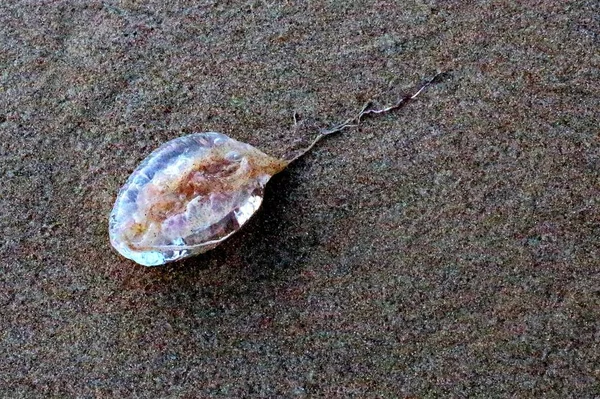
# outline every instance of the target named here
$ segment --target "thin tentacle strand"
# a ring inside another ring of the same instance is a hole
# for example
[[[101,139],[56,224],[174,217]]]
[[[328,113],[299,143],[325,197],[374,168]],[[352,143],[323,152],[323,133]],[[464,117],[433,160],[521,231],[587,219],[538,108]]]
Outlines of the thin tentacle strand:
[[[372,115],[384,114],[401,108],[417,97],[430,86],[441,82],[451,71],[445,71],[437,74],[432,78],[426,81],[415,90],[413,94],[409,94],[403,97],[391,105],[379,109],[371,108],[374,102],[371,100],[365,103],[359,112],[345,121],[327,129],[322,129],[309,146],[300,151],[297,155],[293,156],[287,163],[290,164],[302,157],[312,150],[316,144],[326,137],[342,131],[346,129],[360,125],[363,118]],[[294,120],[296,123],[296,115],[294,115]]]

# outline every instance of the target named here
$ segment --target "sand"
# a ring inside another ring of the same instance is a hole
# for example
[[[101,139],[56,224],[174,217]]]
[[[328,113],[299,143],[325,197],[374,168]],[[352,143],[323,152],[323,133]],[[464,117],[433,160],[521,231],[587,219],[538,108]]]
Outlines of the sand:
[[[0,396],[10,398],[58,397],[288,398],[505,397],[592,398],[600,395],[600,283],[599,8],[597,1],[291,2],[133,1],[11,1],[0,4],[0,177],[0,253]],[[311,141],[318,130],[346,119],[368,99],[390,104],[424,79],[446,69],[454,72],[402,110],[367,120],[358,127],[323,141],[308,155],[272,179],[262,209],[236,236],[210,253],[161,268],[143,268],[119,256],[109,245],[107,219],[120,186],[139,162],[164,141],[195,131],[220,131],[278,157]]]

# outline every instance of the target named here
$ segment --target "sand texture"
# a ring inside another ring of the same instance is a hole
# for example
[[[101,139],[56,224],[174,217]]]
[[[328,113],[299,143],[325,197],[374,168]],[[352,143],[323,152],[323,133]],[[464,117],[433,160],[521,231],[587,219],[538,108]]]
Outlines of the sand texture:
[[[486,398],[594,398],[600,396],[600,55],[600,7],[597,1],[206,1],[6,1],[0,2],[0,304],[0,398]],[[406,107],[329,138],[270,182],[262,208],[238,234],[212,252],[164,267],[143,268],[117,255],[108,242],[108,217],[118,190],[138,163],[163,142],[195,131],[218,131],[279,157],[310,142],[318,130],[344,120],[371,98],[382,104],[393,102],[423,80],[445,70],[454,72]]]

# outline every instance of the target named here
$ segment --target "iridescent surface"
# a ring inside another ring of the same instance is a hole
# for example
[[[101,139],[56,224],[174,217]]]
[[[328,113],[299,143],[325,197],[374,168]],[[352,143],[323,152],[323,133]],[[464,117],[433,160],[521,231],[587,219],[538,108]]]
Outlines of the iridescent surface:
[[[151,154],[137,167],[119,193],[110,217],[109,230],[111,244],[123,256],[145,266],[156,266],[208,251],[236,232],[256,211],[262,202],[264,186],[273,175],[286,167],[286,162],[269,156],[249,145],[230,138],[220,133],[208,132],[189,135],[167,142]]]

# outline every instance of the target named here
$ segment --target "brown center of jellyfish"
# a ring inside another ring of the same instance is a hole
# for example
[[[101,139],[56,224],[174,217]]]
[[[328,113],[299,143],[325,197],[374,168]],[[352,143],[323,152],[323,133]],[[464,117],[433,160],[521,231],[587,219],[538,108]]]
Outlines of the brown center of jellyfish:
[[[243,161],[228,159],[226,151],[215,151],[204,159],[196,161],[177,178],[172,180],[159,179],[149,182],[138,196],[138,210],[143,216],[141,221],[132,224],[127,234],[131,247],[143,248],[161,235],[162,225],[164,221],[172,217],[185,213],[190,202],[198,197],[214,198],[219,197],[227,198],[244,187],[264,175],[271,176],[285,168],[287,162],[259,153],[245,152]]]
[[[235,188],[235,179],[230,178],[240,169],[240,164],[221,157],[211,157],[201,162],[196,164],[190,169],[174,184],[158,195],[150,206],[146,215],[150,221],[161,222],[171,216],[185,212],[187,206],[190,201],[199,196],[208,196],[213,193],[217,194],[229,192]]]

